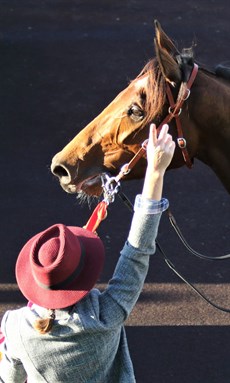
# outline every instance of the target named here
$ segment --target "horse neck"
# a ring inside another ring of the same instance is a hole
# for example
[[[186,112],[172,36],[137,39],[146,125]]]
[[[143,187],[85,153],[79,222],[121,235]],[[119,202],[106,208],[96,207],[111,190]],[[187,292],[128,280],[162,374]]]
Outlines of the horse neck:
[[[223,80],[206,71],[200,70],[196,81],[192,90],[192,107],[190,116],[195,124],[195,128],[197,131],[198,142],[196,150],[195,157],[203,162],[213,169],[216,174],[230,193],[230,174],[229,170],[230,166],[230,154],[229,150],[230,144],[230,112],[229,108],[230,98],[230,86],[229,82]]]

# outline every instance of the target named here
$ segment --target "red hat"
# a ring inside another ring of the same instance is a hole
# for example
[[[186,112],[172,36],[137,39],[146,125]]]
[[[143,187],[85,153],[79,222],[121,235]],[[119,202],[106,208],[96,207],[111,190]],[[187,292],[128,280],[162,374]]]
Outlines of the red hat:
[[[82,299],[94,286],[98,279],[103,267],[105,250],[102,242],[94,233],[85,229],[77,227],[68,227],[62,224],[57,224],[36,235],[28,241],[22,249],[18,257],[16,265],[16,277],[18,285],[21,291],[26,298],[39,306],[50,309],[64,308],[72,305]]]

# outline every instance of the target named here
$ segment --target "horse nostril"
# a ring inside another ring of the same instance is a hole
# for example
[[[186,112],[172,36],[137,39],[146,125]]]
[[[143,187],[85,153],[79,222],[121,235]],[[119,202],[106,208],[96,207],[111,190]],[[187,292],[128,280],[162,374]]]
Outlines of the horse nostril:
[[[64,166],[59,165],[57,166],[56,166],[52,169],[52,173],[58,177],[61,178],[70,176],[69,175],[68,171],[63,167]]]
[[[68,164],[64,163],[63,162],[60,158],[59,154],[58,154],[53,157],[51,165],[51,172],[57,177],[58,177],[61,184],[68,184],[72,182],[72,177],[74,177],[74,167],[70,168]]]
[[[60,182],[64,184],[69,184],[71,181],[71,174],[69,170],[63,165],[59,163],[55,163],[54,160],[51,166],[51,171],[54,175],[58,177]]]

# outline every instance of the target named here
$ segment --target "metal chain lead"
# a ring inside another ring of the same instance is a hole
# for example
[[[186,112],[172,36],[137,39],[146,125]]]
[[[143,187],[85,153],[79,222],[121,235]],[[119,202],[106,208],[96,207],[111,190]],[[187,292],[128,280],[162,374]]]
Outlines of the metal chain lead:
[[[101,176],[102,187],[103,191],[103,200],[108,204],[114,202],[115,196],[119,191],[120,189],[120,182],[115,178],[117,177],[110,177],[108,174],[104,173]]]

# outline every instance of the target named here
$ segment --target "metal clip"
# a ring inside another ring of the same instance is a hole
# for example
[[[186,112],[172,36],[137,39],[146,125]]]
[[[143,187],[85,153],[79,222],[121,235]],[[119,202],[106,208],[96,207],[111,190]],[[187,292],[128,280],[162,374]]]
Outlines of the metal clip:
[[[109,204],[110,203],[114,202],[115,196],[119,191],[120,189],[120,183],[121,182],[117,181],[116,177],[109,177],[108,174],[104,173],[101,176],[101,177],[103,192],[104,201]]]

